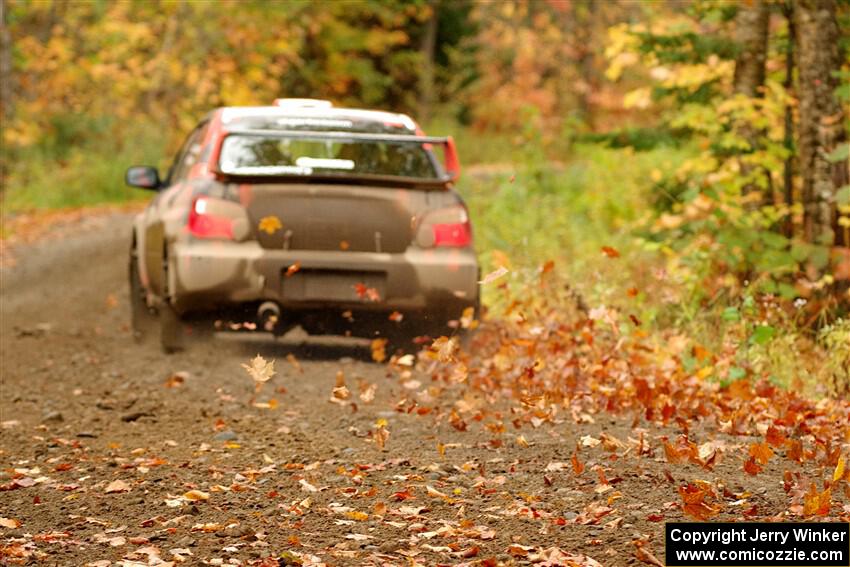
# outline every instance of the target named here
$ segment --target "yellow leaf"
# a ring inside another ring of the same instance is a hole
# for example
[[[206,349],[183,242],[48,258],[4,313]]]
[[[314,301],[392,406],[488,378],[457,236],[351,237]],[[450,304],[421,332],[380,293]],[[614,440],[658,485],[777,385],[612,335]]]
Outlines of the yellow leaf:
[[[371,343],[371,351],[372,359],[376,362],[383,362],[386,358],[386,347],[388,340],[386,339],[374,339]]]
[[[203,492],[199,490],[190,490],[183,495],[183,499],[191,501],[204,501],[209,500],[210,496],[208,493]]]
[[[13,529],[18,528],[21,524],[20,520],[10,518],[0,517],[0,526],[6,528]]]
[[[360,521],[364,521],[368,519],[368,514],[363,512],[357,511],[350,511],[346,513],[346,516],[354,520]]]
[[[836,482],[844,476],[845,470],[845,457],[842,455],[839,459],[835,468],[833,476],[833,482]]]
[[[258,230],[265,232],[270,235],[273,234],[283,226],[279,218],[275,216],[266,216],[261,219],[258,226]]]
[[[707,366],[702,368],[696,373],[696,374],[698,378],[702,379],[706,378],[711,375],[714,370],[713,366]]]

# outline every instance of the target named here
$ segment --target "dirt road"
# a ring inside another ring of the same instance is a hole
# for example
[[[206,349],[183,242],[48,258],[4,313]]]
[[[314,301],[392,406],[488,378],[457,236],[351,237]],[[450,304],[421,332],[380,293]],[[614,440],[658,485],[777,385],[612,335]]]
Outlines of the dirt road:
[[[170,357],[161,354],[156,344],[134,345],[129,332],[125,273],[129,215],[120,214],[90,219],[16,251],[18,264],[2,271],[0,444],[0,561],[53,565],[264,564],[432,564],[537,562],[619,565],[637,564],[635,540],[661,555],[662,520],[683,519],[675,487],[685,478],[722,478],[730,493],[747,490],[746,506],[758,506],[759,517],[780,513],[789,503],[779,484],[745,478],[736,459],[721,463],[711,473],[688,463],[671,472],[660,453],[635,465],[624,445],[610,450],[611,439],[633,440],[646,431],[630,416],[567,420],[514,432],[458,419],[454,411],[481,403],[467,392],[461,400],[423,371],[373,363],[368,345],[287,337],[279,343],[218,338]],[[276,361],[277,375],[258,393],[241,365],[257,354]],[[570,459],[582,437],[582,476],[577,475]],[[647,440],[675,434],[674,428],[647,431]],[[782,467],[773,460],[764,470],[781,479]],[[343,380],[351,396],[332,395]]]

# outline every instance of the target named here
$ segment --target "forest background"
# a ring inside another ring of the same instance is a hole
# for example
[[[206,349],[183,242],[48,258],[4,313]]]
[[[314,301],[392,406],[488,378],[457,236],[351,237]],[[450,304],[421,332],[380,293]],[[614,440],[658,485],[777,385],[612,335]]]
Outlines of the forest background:
[[[510,295],[548,293],[625,332],[682,343],[682,363],[721,383],[756,377],[819,395],[845,395],[850,387],[850,188],[848,181],[850,3],[846,0],[654,0],[506,0],[494,3],[454,0],[227,2],[0,0],[0,99],[2,103],[2,236],[13,239],[17,220],[49,210],[146,199],[148,195],[123,187],[123,171],[130,164],[149,163],[165,169],[181,140],[207,111],[221,105],[269,104],[276,97],[326,98],[340,104],[411,112],[433,135],[454,134],[466,171],[458,187],[471,209],[479,251],[488,270],[509,269],[509,275],[485,297],[492,316],[512,316]],[[540,291],[534,282],[554,265],[559,284]]]

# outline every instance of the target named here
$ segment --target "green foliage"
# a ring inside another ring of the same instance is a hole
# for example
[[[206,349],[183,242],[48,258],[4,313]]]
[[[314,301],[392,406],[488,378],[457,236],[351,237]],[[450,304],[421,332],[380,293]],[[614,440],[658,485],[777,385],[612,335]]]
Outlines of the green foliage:
[[[630,147],[637,151],[646,151],[661,146],[679,147],[683,142],[683,132],[676,132],[664,126],[658,127],[627,127],[606,132],[582,134],[577,137],[577,142],[598,143],[613,148],[623,148]]]
[[[702,305],[743,293],[771,293],[793,300],[802,291],[822,288],[830,284],[830,277],[807,281],[806,269],[822,272],[830,262],[828,243],[804,243],[800,224],[802,205],[787,202],[788,195],[782,192],[786,162],[792,155],[786,132],[786,110],[795,103],[783,85],[787,28],[779,29],[770,45],[768,75],[760,96],[751,98],[734,92],[733,77],[738,53],[731,24],[735,11],[727,3],[704,0],[695,2],[687,15],[621,26],[612,30],[609,76],[616,79],[626,72],[643,72],[650,82],[626,96],[626,102],[642,109],[654,105],[663,109],[663,126],[687,138],[698,153],[675,170],[666,170],[654,183],[656,217],[639,232],[648,249],[666,251],[675,257],[676,268],[694,301]],[[841,145],[833,154],[834,160],[846,159],[847,148]]]
[[[620,302],[626,288],[648,278],[649,267],[641,261],[648,255],[630,233],[640,222],[646,211],[649,196],[645,182],[659,163],[667,163],[672,167],[683,160],[688,152],[667,148],[637,153],[629,149],[617,150],[591,145],[578,145],[568,163],[554,164],[546,160],[543,149],[530,144],[509,154],[513,159],[498,168],[485,168],[469,171],[463,177],[459,188],[470,209],[478,248],[483,252],[486,269],[494,269],[506,261],[521,272],[535,271],[546,261],[552,260],[564,276],[584,295],[602,303]],[[603,246],[613,247],[635,260],[637,273],[623,269],[622,263],[609,259],[601,251]]]
[[[120,202],[149,196],[140,191],[128,189],[124,184],[124,173],[128,164],[140,163],[159,165],[162,171],[168,166],[164,157],[163,136],[159,128],[151,125],[135,125],[101,124],[102,136],[97,138],[87,137],[83,143],[71,146],[60,143],[51,143],[21,151],[18,159],[12,165],[11,176],[19,185],[7,193],[3,204],[4,212],[13,212],[22,210],[63,208],[112,202]],[[120,129],[122,136],[115,138],[114,129]],[[71,131],[75,125],[69,125]]]

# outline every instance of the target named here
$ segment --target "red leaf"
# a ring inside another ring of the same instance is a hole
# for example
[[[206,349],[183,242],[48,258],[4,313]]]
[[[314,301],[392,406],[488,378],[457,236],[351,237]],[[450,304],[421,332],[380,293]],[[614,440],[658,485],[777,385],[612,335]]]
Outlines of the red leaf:
[[[768,444],[775,447],[779,447],[785,444],[787,438],[779,429],[774,426],[770,426],[766,433],[766,440]]]
[[[603,246],[601,249],[602,251],[607,257],[612,258],[616,258],[620,257],[620,253],[615,249],[611,247],[607,246]]]
[[[744,471],[749,474],[754,476],[758,474],[762,471],[762,467],[757,464],[754,458],[750,457],[744,464]]]

